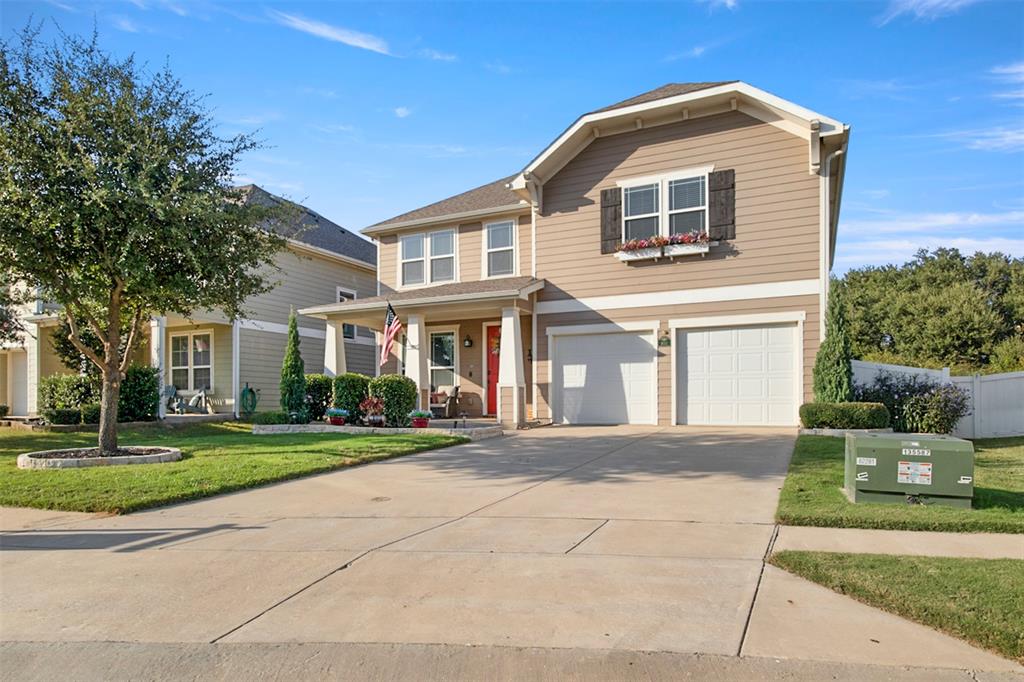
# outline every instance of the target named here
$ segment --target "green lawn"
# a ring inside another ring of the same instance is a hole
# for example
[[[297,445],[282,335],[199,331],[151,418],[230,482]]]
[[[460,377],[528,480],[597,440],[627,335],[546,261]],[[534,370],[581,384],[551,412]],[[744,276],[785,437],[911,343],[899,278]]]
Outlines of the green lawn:
[[[96,445],[96,434],[32,432],[0,428],[0,505],[79,511],[123,513],[213,495],[358,464],[466,442],[463,438],[434,435],[384,435],[308,434],[252,435],[250,425],[226,423],[167,429],[157,426],[121,432],[120,442],[125,445],[150,445],[163,444],[180,448],[185,456],[178,462],[154,465],[123,465],[64,470],[24,470],[16,468],[16,455],[28,451]]]
[[[918,622],[1009,658],[1024,662],[1024,566],[1020,560],[1005,559],[993,560],[791,551],[784,551],[773,555],[770,560],[772,564],[869,605]]]
[[[776,516],[778,522],[789,525],[941,531],[1024,533],[1024,437],[975,440],[975,495],[972,510],[932,506],[912,506],[897,504],[851,504],[842,492],[844,468],[844,439],[818,436],[799,436],[787,475],[782,491]]]

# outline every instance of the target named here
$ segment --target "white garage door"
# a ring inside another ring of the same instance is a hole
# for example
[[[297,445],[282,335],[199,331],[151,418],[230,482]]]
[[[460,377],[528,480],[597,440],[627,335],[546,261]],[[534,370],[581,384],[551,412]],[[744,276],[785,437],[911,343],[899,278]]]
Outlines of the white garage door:
[[[555,422],[574,424],[622,424],[627,423],[648,424],[655,423],[656,413],[655,383],[656,379],[656,351],[653,332],[618,332],[603,334],[560,335],[552,337],[555,346],[553,374]]]
[[[780,325],[731,327],[679,330],[676,343],[677,423],[684,424],[736,425],[793,425],[797,423],[796,372],[797,326],[793,324]]]

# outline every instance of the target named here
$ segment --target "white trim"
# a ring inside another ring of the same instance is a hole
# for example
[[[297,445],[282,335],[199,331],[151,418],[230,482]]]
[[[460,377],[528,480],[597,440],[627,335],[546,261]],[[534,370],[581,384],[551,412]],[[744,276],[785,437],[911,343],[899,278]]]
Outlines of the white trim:
[[[799,424],[799,407],[803,402],[804,376],[804,325],[807,312],[801,310],[767,313],[741,314],[672,319],[668,320],[672,343],[670,356],[671,376],[671,425],[678,425],[678,390],[677,357],[679,342],[679,331],[717,327],[760,326],[790,323],[794,325],[796,337],[794,345],[794,424]]]
[[[333,260],[349,265],[375,272],[376,268],[373,264],[339,253],[307,244],[293,239],[286,239],[288,246],[297,251],[303,251],[314,255]]]
[[[523,210],[528,207],[528,202],[520,201],[519,203],[469,211],[446,214],[432,217],[391,223],[375,227],[369,227],[362,230],[362,234],[373,235],[385,233],[401,229],[435,224],[446,223],[468,218],[480,217]]]
[[[705,176],[714,171],[715,164],[707,165],[671,171],[659,174],[637,177],[633,177],[617,181],[616,185],[623,188],[649,184],[661,183],[665,181],[694,178],[705,174]]]
[[[481,280],[497,279],[520,276],[520,270],[519,261],[520,253],[518,216],[510,218],[492,221],[483,224],[481,236]],[[512,250],[512,261],[513,269],[511,273],[496,275],[489,274],[489,254],[493,251],[497,252]],[[489,230],[492,226],[502,225],[510,222],[512,227],[511,232],[511,246],[494,249],[490,249],[488,244]]]
[[[240,337],[241,326],[238,319],[234,319],[232,325],[232,404],[234,416],[237,420],[240,416]]]
[[[548,383],[550,394],[549,406],[552,423],[565,423],[563,415],[555,414],[555,408],[558,404],[557,386],[553,378],[555,366],[557,365],[557,338],[561,336],[619,333],[635,331],[652,334],[651,342],[654,350],[652,384],[652,419],[648,424],[657,425],[659,416],[659,383],[658,372],[659,366],[658,337],[661,321],[655,320],[615,323],[601,323],[585,325],[570,325],[550,327],[547,329],[548,341]]]
[[[830,278],[831,232],[830,187],[831,164],[833,159],[843,154],[845,149],[841,148],[827,155],[819,175],[819,192],[820,200],[819,223],[819,278],[820,284],[819,303],[820,341],[824,341],[826,331],[824,322],[828,302]]]
[[[380,276],[380,264],[381,244],[379,240],[375,239],[371,239],[376,248],[376,265],[374,275],[375,273],[376,287],[376,296],[380,296],[381,283]]]
[[[461,342],[459,337],[460,333],[460,324],[453,325],[433,326],[425,325],[426,348],[425,357],[426,361],[427,389],[432,383],[432,370],[436,368],[446,369],[446,366],[435,366],[432,359],[432,334],[446,334],[451,333],[453,337],[454,358],[453,375],[453,386],[459,386],[461,377],[460,370],[461,355],[460,350]],[[430,391],[428,389],[428,404]]]
[[[242,329],[272,333],[288,334],[288,325],[279,323],[248,319],[239,319],[239,324]],[[298,326],[298,330],[300,337],[311,338],[321,340],[326,340],[326,331],[302,326]],[[375,340],[367,337],[361,337],[357,335],[354,339],[345,338],[345,343],[352,343],[362,345],[375,345]]]
[[[566,313],[689,304],[776,298],[819,294],[820,282],[816,279],[690,289],[634,294],[627,294],[538,302],[535,307],[539,314]]]
[[[518,298],[527,299],[530,294],[541,289],[545,286],[545,281],[537,281],[520,288],[500,291],[442,295],[403,300],[397,302],[407,306],[413,306],[455,304],[467,301],[485,301],[508,298]],[[311,317],[318,317],[338,313],[383,309],[387,307],[387,302],[379,300],[361,304],[349,304],[342,307],[338,304],[323,305],[300,309],[299,314]]]
[[[495,381],[497,394],[496,399],[495,411],[492,413],[488,411],[489,371],[487,336],[488,327],[498,327],[500,332],[501,322],[500,320],[496,322],[482,322],[482,330],[481,355],[483,367],[483,408],[482,410],[483,416],[492,416],[497,417],[500,405],[500,390]],[[500,333],[499,334],[499,344],[500,342]]]
[[[409,290],[460,282],[459,261],[459,230],[457,225],[428,231],[399,235],[397,243],[397,290]],[[433,235],[451,231],[453,252],[450,256],[432,256],[430,253]],[[432,277],[431,263],[434,258],[453,258],[453,279],[435,281]],[[403,277],[403,263],[418,261],[423,262],[423,282],[405,285]],[[419,236],[422,240],[422,258],[403,259],[402,244],[403,240]]]
[[[622,203],[620,237],[623,243],[628,241],[626,230],[628,221],[653,217],[657,218],[658,235],[668,238],[671,234],[671,218],[674,214],[697,212],[703,212],[704,216],[702,233],[707,234],[709,225],[709,175],[714,169],[714,164],[706,166],[677,170],[661,174],[630,178],[618,181],[616,185],[622,189]],[[700,206],[681,209],[671,209],[671,185],[674,181],[701,179],[703,183],[703,202]],[[629,216],[626,211],[626,192],[631,189],[652,186],[657,190],[657,210],[651,213]]]
[[[209,394],[216,394],[215,375],[215,330],[211,328],[198,328],[184,331],[169,331],[167,335],[167,345],[166,349],[168,385],[173,385],[173,374],[175,369],[186,369],[188,373],[188,388],[178,390],[184,394],[192,394],[197,392],[194,381],[194,371],[197,367],[193,363],[193,337],[201,335],[208,335],[210,343],[209,353],[210,357],[209,365],[198,366],[199,370],[209,368],[210,374],[210,381]],[[184,337],[188,339],[187,347],[188,359],[188,366],[174,366],[173,361],[173,340],[179,337]]]
[[[531,343],[530,354],[532,359],[530,360],[531,368],[531,397],[533,413],[533,420],[539,420],[538,407],[537,358],[538,352],[537,341],[538,337],[537,314],[535,309],[536,301],[534,296],[533,302],[534,306],[531,315]]]
[[[670,329],[691,328],[703,328],[729,326],[743,326],[775,324],[793,322],[803,322],[806,318],[806,312],[801,310],[770,313],[739,314],[669,319],[668,324]]]

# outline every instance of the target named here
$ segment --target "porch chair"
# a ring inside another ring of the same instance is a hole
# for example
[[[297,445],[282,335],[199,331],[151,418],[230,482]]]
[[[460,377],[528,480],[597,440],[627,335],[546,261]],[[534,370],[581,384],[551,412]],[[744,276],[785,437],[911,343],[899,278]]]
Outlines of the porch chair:
[[[459,386],[439,386],[437,393],[446,395],[440,402],[431,402],[430,408],[435,418],[458,418]]]

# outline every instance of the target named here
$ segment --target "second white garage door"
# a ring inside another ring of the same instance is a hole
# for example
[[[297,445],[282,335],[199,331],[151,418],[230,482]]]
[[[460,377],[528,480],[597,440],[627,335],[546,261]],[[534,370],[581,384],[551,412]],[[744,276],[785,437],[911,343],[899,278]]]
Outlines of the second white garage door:
[[[678,330],[676,344],[677,424],[736,425],[793,425],[797,423],[796,391],[797,387],[797,327],[794,323],[781,325],[730,327]]]
[[[656,351],[653,332],[619,332],[613,333],[561,335],[553,337],[554,347],[553,381],[555,422],[574,424],[653,424],[656,417]]]

